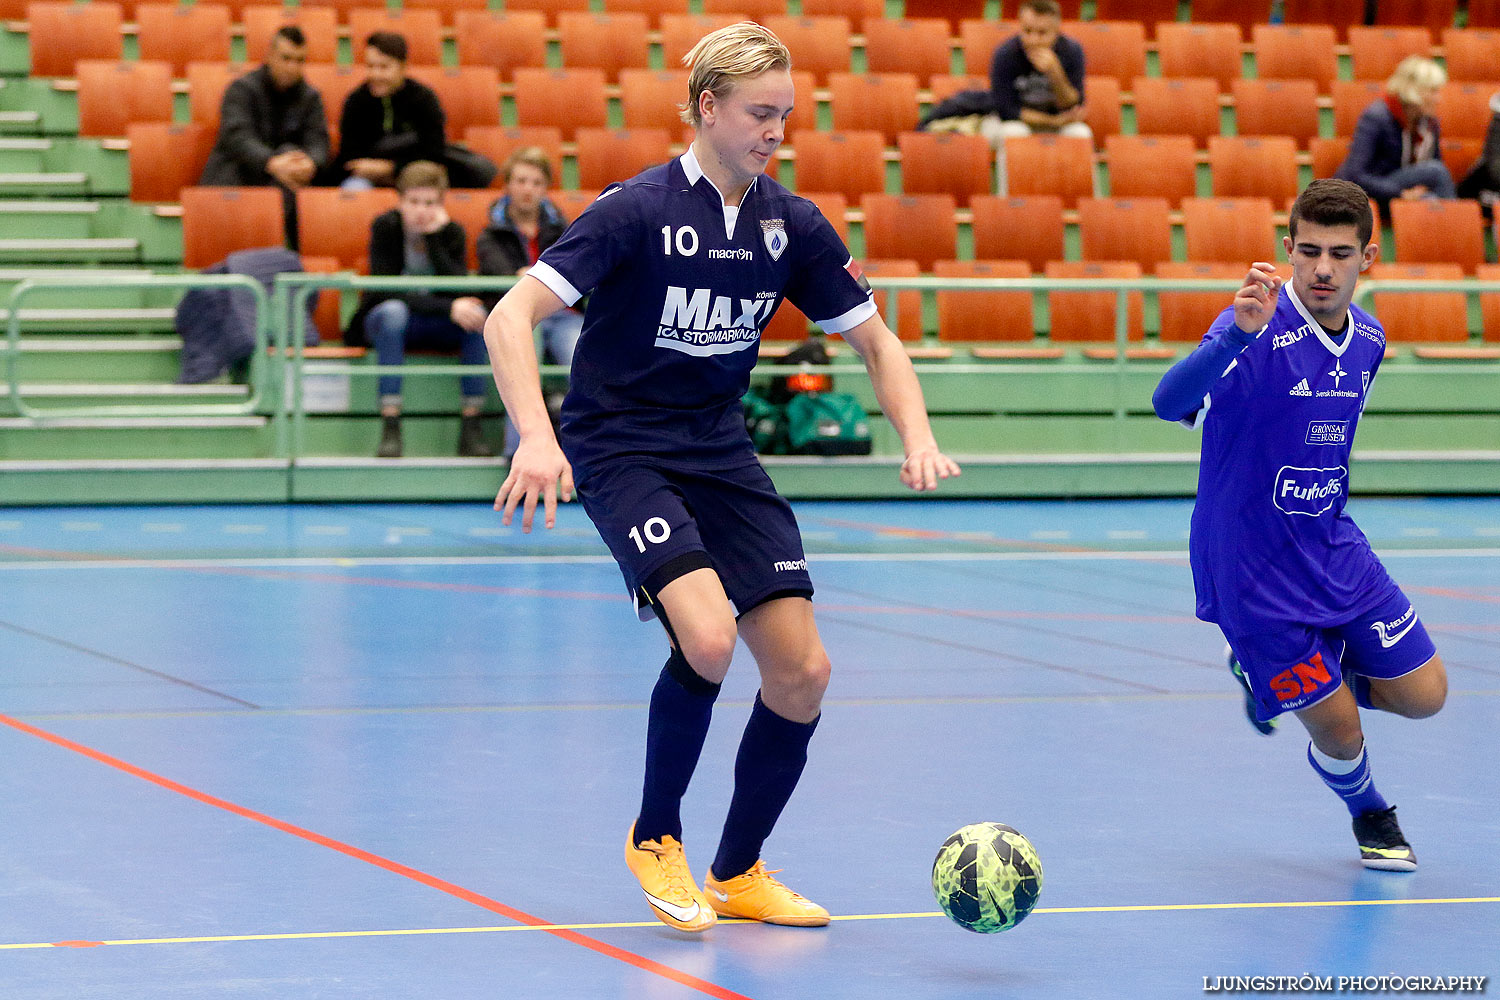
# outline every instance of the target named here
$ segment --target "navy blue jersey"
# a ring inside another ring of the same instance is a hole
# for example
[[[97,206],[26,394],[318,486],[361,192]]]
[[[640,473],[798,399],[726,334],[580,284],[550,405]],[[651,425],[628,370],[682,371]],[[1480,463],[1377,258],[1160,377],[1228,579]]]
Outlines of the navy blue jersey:
[[[1241,631],[1280,621],[1327,627],[1348,622],[1385,598],[1389,580],[1362,533],[1345,511],[1349,480],[1349,459],[1358,419],[1385,349],[1384,330],[1370,314],[1351,306],[1349,327],[1338,343],[1309,315],[1287,283],[1266,329],[1238,356],[1212,386],[1196,419],[1204,429],[1197,501],[1192,518],[1190,548],[1199,617]],[[1232,307],[1217,317],[1209,337],[1235,321]]]
[[[763,175],[753,182],[738,208],[724,206],[722,196],[703,174],[691,149],[681,157],[605,190],[529,271],[569,305],[591,290],[561,418],[561,444],[579,480],[605,458],[640,454],[688,468],[723,468],[756,461],[740,408],[758,353],[760,333],[785,297],[831,334],[850,330],[876,313],[869,288],[836,232],[814,205]]]

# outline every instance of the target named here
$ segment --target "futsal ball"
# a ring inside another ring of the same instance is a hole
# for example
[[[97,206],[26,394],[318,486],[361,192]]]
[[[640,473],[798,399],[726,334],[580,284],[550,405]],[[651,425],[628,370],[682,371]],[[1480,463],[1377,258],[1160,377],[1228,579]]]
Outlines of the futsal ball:
[[[964,928],[977,933],[998,933],[1015,927],[1031,912],[1040,895],[1043,873],[1037,853],[1026,837],[1011,827],[996,823],[977,823],[959,829],[942,844],[933,863],[932,886],[938,904],[949,917]]]

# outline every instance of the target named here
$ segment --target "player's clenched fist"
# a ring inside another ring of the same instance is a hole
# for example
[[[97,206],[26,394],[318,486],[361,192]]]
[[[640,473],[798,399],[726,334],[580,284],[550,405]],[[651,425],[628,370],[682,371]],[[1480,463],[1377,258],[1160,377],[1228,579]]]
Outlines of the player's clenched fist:
[[[1254,262],[1234,300],[1235,323],[1243,331],[1250,333],[1257,332],[1266,326],[1274,312],[1283,280],[1276,272],[1274,263]]]

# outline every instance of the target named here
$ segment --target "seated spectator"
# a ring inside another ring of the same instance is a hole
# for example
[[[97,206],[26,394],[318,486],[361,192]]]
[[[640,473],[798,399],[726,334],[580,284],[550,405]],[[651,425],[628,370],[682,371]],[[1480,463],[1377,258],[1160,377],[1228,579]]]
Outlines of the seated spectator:
[[[1490,108],[1492,115],[1487,131],[1481,155],[1457,187],[1458,197],[1477,199],[1487,217],[1492,217],[1495,205],[1500,202],[1500,91],[1491,97]]]
[[[448,180],[443,166],[429,161],[417,161],[404,167],[396,179],[399,206],[373,219],[370,240],[370,274],[375,275],[413,275],[458,276],[467,274],[465,230],[451,219],[443,205]],[[482,331],[488,312],[479,297],[417,291],[367,293],[345,336],[346,343],[373,345],[380,365],[403,365],[407,348],[447,352],[457,351],[465,364],[483,365],[488,362]],[[462,403],[458,453],[463,456],[488,457],[495,454],[483,437],[479,416],[485,402],[488,376],[479,373],[461,377]],[[379,378],[380,410],[383,419],[378,458],[401,457],[403,449],[400,419],[402,410],[402,376],[384,374]]]
[[[340,147],[332,169],[332,182],[353,189],[393,185],[401,169],[415,161],[443,162],[445,150],[445,115],[435,91],[406,76],[408,47],[404,36],[391,32],[375,32],[367,38],[365,53],[367,79],[346,98],[340,117]]]
[[[1357,123],[1348,154],[1335,176],[1355,182],[1384,208],[1392,198],[1455,198],[1455,184],[1440,156],[1441,138],[1439,124],[1433,113],[1438,93],[1447,81],[1446,72],[1433,60],[1420,56],[1410,56],[1400,63],[1387,82],[1384,95],[1364,109]]]
[[[552,181],[552,168],[543,150],[533,147],[516,151],[504,164],[505,192],[490,208],[490,223],[476,240],[480,274],[490,275],[524,275],[543,252],[559,238],[569,223],[546,195]],[[583,316],[575,307],[554,312],[539,325],[543,362],[571,367],[573,353],[581,332]],[[519,442],[519,434],[507,415],[504,455],[511,456]],[[546,402],[555,422],[565,387],[546,393]],[[491,310],[501,296],[496,293],[485,304]]]
[[[1083,119],[1085,63],[1082,46],[1075,40],[1060,34],[1060,8],[1055,0],[1022,0],[1018,14],[1019,32],[999,45],[993,55],[990,73],[994,115],[982,122],[981,131],[998,151],[1006,138],[1044,132],[1092,138],[1092,131]]]
[[[279,186],[283,189],[288,246],[297,247],[294,191],[311,183],[317,173],[328,165],[330,145],[325,112],[320,93],[305,82],[306,42],[302,29],[288,24],[274,34],[264,65],[232,82],[223,95],[217,140],[198,183],[207,186]]]

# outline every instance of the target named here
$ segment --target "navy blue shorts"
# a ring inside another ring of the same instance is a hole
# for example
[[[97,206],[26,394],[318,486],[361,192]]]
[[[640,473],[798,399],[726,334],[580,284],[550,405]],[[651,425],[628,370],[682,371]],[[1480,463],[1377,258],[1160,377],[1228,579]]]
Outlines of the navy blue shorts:
[[[1377,607],[1347,623],[1329,628],[1289,625],[1235,634],[1225,633],[1255,695],[1258,717],[1265,722],[1284,712],[1301,710],[1325,698],[1342,683],[1345,672],[1377,679],[1392,679],[1412,672],[1437,654],[1433,643],[1407,597],[1392,583],[1388,594]]]
[[[731,470],[689,470],[630,460],[613,463],[593,473],[576,486],[579,499],[619,565],[641,621],[655,617],[654,603],[661,589],[673,580],[701,567],[715,570],[739,615],[774,597],[813,595],[799,528],[788,502],[776,492],[770,478],[758,463]]]

